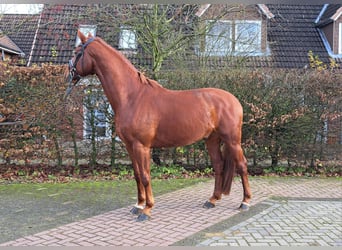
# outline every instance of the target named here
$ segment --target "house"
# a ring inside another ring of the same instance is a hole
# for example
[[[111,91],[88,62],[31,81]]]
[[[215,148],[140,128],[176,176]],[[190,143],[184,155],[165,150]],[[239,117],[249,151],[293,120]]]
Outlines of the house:
[[[327,51],[332,58],[341,58],[342,50],[342,5],[338,4],[325,4],[315,22],[325,47]]]
[[[208,26],[212,20],[212,27],[206,36],[193,44],[193,54],[198,57],[202,56],[211,57],[223,64],[227,63],[234,64],[234,58],[243,59],[247,66],[252,67],[301,68],[308,67],[308,51],[310,50],[325,63],[329,63],[329,58],[333,58],[338,63],[342,62],[341,27],[341,5],[336,4],[314,5],[257,4],[247,6],[218,4],[193,5],[193,20],[198,19],[206,20]],[[78,27],[84,31],[93,33],[103,38],[114,47],[124,52],[134,64],[145,68],[150,66],[150,56],[143,53],[133,30],[122,21],[128,16],[121,12],[148,11],[150,4],[137,4],[103,5],[45,5],[40,15],[9,15],[3,14],[1,18],[0,28],[25,54],[26,66],[48,62],[59,64],[66,64],[72,55],[76,42],[76,31]],[[221,14],[225,8],[227,13],[217,20],[217,16]],[[193,63],[188,63],[194,67],[198,66]],[[230,61],[226,63],[228,55]],[[194,60],[193,56],[188,60]]]
[[[342,5],[307,5],[259,4],[245,9],[245,11],[230,12],[217,22],[218,29],[222,29],[222,26],[226,26],[226,32],[229,32],[228,41],[222,41],[222,44],[228,44],[233,42],[237,34],[240,40],[233,45],[236,47],[225,47],[224,49],[232,50],[236,56],[251,49],[247,56],[247,66],[256,67],[287,68],[304,68],[309,66],[308,53],[310,51],[326,64],[330,63],[329,57],[333,59],[338,63],[342,63],[342,53],[338,51],[337,45],[338,36],[341,40],[342,32],[337,29],[338,22],[337,17],[339,12],[338,8]],[[335,54],[331,53],[324,35],[327,29],[326,26],[335,22],[335,29],[331,31],[328,37],[334,37],[335,45]],[[209,18],[218,14],[215,9],[222,10],[223,6],[215,5],[205,5],[206,10],[201,12],[201,16],[205,18]],[[245,40],[251,39],[253,43],[245,43],[245,46],[240,44]],[[316,22],[324,17],[328,21],[322,22]],[[253,7],[258,11],[253,12]],[[333,17],[337,20],[333,22]],[[330,13],[326,13],[329,9]]]
[[[4,14],[0,16],[0,47],[2,50],[2,60],[7,59],[12,59],[16,58],[15,63],[19,65],[27,66],[27,62],[32,54],[31,55],[33,44],[34,46],[34,40],[38,26],[39,20],[40,15],[18,14]],[[7,57],[3,56],[7,53]]]
[[[309,50],[323,62],[329,64],[331,59],[339,64],[338,69],[342,67],[342,4],[297,5],[277,4],[257,4],[245,6],[239,5],[213,4],[203,4],[201,5],[186,5],[186,11],[178,5],[174,5],[175,17],[184,22],[184,30],[191,30],[193,23],[204,25],[207,31],[203,36],[193,40],[184,63],[191,69],[198,68],[203,62],[209,67],[218,68],[242,63],[245,67],[292,68],[310,68],[308,56]],[[0,37],[0,47],[4,52],[23,56],[19,64],[29,66],[45,63],[67,64],[77,43],[76,32],[79,27],[85,33],[90,33],[101,37],[114,47],[122,51],[137,67],[146,69],[151,68],[151,55],[144,53],[143,48],[139,45],[137,36],[134,29],[127,23],[129,13],[138,13],[151,10],[152,4],[126,4],[108,5],[104,4],[72,5],[52,5],[46,4],[39,15],[1,15],[0,29],[3,33],[3,41]],[[99,119],[97,126],[99,132],[98,137],[105,137],[109,135],[109,126],[101,118],[106,110],[97,110],[96,115]],[[89,126],[84,122],[84,137],[88,136]],[[172,62],[166,61],[166,67],[172,68]],[[186,17],[183,12],[192,13]],[[85,108],[85,118],[87,113]]]
[[[25,55],[25,54],[7,35],[3,35],[3,33],[0,38],[1,59],[3,61],[4,61],[8,59],[13,60],[18,59],[18,57],[24,57]]]
[[[300,68],[307,65],[307,54],[310,49],[318,58],[328,65],[330,62],[329,58],[334,59],[339,65],[342,61],[342,54],[336,53],[333,57],[325,41],[323,26],[318,25],[317,22],[323,14],[327,19],[331,19],[335,12],[330,17],[330,14],[325,12],[328,5],[269,5],[270,11],[273,13],[277,13],[274,18],[274,22],[270,22],[269,34],[269,42],[274,44],[272,50],[277,59],[275,62],[278,67]],[[342,38],[342,31],[335,30],[332,36]]]

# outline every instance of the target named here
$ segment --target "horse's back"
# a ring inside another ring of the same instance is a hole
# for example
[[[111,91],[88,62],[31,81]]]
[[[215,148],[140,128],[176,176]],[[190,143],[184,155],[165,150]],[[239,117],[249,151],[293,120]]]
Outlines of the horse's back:
[[[185,109],[194,110],[199,109],[203,111],[209,109],[216,112],[219,119],[221,115],[222,116],[228,116],[236,117],[242,117],[242,107],[238,99],[234,95],[227,91],[221,89],[215,88],[201,88],[197,89],[188,90],[184,91],[185,95],[180,94],[180,98],[174,98],[178,100],[182,99],[181,103],[182,102],[187,102],[187,103],[191,102],[190,105],[183,106]]]

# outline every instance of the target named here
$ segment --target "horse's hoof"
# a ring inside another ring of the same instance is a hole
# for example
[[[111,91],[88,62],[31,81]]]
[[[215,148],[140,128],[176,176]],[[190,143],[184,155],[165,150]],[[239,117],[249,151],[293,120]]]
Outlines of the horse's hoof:
[[[150,216],[143,213],[142,213],[137,217],[136,221],[139,222],[146,221],[150,219],[151,217]]]
[[[239,208],[240,211],[248,211],[250,207],[250,205],[248,203],[244,202],[242,202]]]
[[[135,207],[133,207],[130,211],[130,213],[134,215],[138,215],[142,214],[142,209]]]
[[[208,209],[216,207],[214,206],[216,205],[208,201],[206,201],[203,206],[203,207]]]

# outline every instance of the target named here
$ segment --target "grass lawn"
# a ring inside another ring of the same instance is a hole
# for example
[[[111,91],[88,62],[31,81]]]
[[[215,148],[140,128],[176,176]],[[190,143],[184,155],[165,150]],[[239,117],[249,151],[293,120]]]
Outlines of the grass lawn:
[[[45,230],[100,214],[105,212],[130,205],[134,205],[136,201],[136,185],[134,180],[116,180],[114,181],[84,181],[64,183],[42,183],[0,184],[0,243],[16,239],[23,236],[33,234]],[[154,194],[156,196],[195,184],[201,182],[209,180],[208,178],[193,178],[188,179],[168,179],[164,180],[158,179],[153,180],[152,183]]]

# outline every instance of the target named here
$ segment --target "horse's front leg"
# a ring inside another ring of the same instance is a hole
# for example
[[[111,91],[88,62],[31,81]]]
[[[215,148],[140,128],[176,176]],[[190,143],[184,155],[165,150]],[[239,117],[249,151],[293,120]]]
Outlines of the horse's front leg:
[[[140,215],[142,212],[145,206],[146,197],[145,193],[145,189],[141,179],[140,174],[139,165],[135,158],[133,154],[133,147],[131,144],[125,143],[127,151],[128,151],[130,158],[131,159],[134,172],[134,176],[136,181],[137,187],[137,202],[130,211],[132,214],[136,215]]]
[[[141,181],[140,174],[138,166],[139,165],[132,160],[133,170],[134,168],[134,174],[137,186],[137,202],[130,211],[132,214],[136,215],[140,215],[142,212],[145,206],[146,197],[145,192],[145,188]]]
[[[148,220],[151,216],[151,210],[154,204],[154,200],[152,190],[150,172],[150,148],[146,147],[139,143],[134,143],[131,150],[129,150],[134,170],[134,173],[137,184],[138,192],[138,201],[131,211],[131,213],[139,215],[137,221],[141,221]]]

